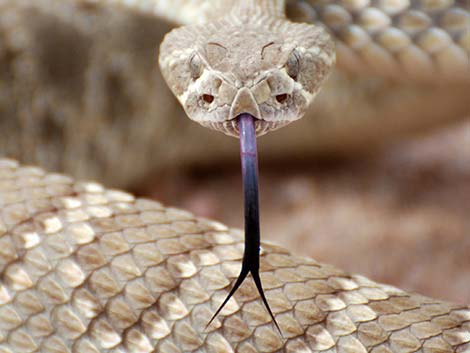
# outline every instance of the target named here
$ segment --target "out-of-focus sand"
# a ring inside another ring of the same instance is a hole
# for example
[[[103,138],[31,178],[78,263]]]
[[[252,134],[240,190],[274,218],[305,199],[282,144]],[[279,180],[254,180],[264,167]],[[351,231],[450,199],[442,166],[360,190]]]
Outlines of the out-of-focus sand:
[[[295,161],[265,164],[260,156],[262,239],[282,244],[295,253],[311,256],[320,261],[334,264],[349,271],[364,274],[376,280],[435,297],[470,304],[470,121],[446,130],[393,146],[379,156],[351,161],[335,161],[323,162],[302,160],[302,156],[295,156]],[[156,180],[153,187],[145,192],[167,204],[189,209],[198,215],[217,219],[235,227],[242,227],[243,217],[240,172],[238,166],[213,166],[204,170],[172,173]]]

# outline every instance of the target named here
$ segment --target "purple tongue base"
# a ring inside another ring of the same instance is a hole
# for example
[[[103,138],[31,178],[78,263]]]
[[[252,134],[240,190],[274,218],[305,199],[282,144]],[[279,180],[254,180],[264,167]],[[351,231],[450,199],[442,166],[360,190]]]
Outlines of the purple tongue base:
[[[238,117],[238,122],[240,141],[240,152],[242,172],[244,200],[245,236],[245,258],[249,256],[251,260],[250,266],[259,268],[260,234],[258,183],[258,167],[257,150],[255,126],[254,118],[248,114],[243,114]]]
[[[249,273],[251,274],[262,300],[271,318],[282,338],[282,333],[270,308],[264,293],[259,273],[260,239],[259,205],[258,186],[258,166],[255,123],[255,118],[248,114],[241,114],[237,119],[240,135],[240,151],[242,170],[244,199],[245,239],[245,246],[241,271],[230,292],[222,304],[218,309],[209,322],[206,327],[209,326],[243,282]]]
[[[244,158],[253,159],[257,170],[257,149],[256,138],[255,123],[254,119],[251,115],[247,114],[243,114],[239,116],[238,121],[240,144],[240,151],[242,164],[242,168],[246,168],[248,161]]]

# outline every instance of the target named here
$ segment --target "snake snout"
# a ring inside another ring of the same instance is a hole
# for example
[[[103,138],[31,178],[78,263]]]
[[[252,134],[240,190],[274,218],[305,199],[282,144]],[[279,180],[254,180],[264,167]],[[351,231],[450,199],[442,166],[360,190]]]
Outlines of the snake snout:
[[[256,118],[260,118],[261,114],[260,111],[259,106],[251,90],[246,87],[242,87],[237,93],[231,105],[229,116],[229,120],[235,119],[239,116],[244,113],[248,114]]]
[[[255,129],[257,136],[262,135],[281,126],[287,125],[287,122],[279,121],[269,121],[265,120],[261,113],[260,106],[257,100],[259,94],[259,90],[254,92],[250,89],[246,87],[242,87],[238,91],[233,100],[230,109],[228,120],[222,124],[226,134],[236,137],[239,137],[239,131],[238,124],[236,123],[243,114],[249,114],[254,120]],[[227,126],[231,130],[227,132]]]

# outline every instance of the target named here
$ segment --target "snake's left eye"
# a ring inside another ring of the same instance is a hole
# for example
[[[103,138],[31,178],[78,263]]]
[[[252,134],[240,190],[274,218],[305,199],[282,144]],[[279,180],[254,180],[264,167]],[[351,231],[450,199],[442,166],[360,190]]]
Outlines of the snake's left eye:
[[[189,65],[191,76],[194,80],[198,79],[202,74],[203,70],[203,64],[201,58],[196,54],[195,54],[190,58]]]
[[[288,98],[288,95],[286,94],[279,94],[281,95],[277,95],[276,98],[277,102],[282,104],[286,102]]]
[[[297,50],[294,50],[290,55],[287,61],[286,65],[286,69],[287,73],[292,79],[296,80],[299,74],[300,70],[300,56]]]

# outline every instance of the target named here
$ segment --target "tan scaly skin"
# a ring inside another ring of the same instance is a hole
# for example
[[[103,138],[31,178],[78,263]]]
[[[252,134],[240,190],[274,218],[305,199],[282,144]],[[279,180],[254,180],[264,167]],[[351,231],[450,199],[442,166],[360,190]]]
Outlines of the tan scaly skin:
[[[106,189],[95,183],[76,182],[67,176],[47,173],[36,167],[22,167],[12,160],[0,160],[0,353],[50,352],[95,353],[99,352],[180,353],[275,352],[304,353],[321,352],[388,353],[392,352],[461,353],[470,351],[470,308],[424,297],[371,281],[361,276],[348,274],[331,266],[296,256],[277,246],[263,244],[260,272],[267,296],[285,338],[281,339],[272,326],[270,317],[260,302],[254,283],[248,278],[217,320],[204,332],[207,321],[226,295],[231,283],[239,273],[243,248],[242,233],[218,223],[197,218],[185,211],[164,207],[157,202],[136,198],[124,192]]]

